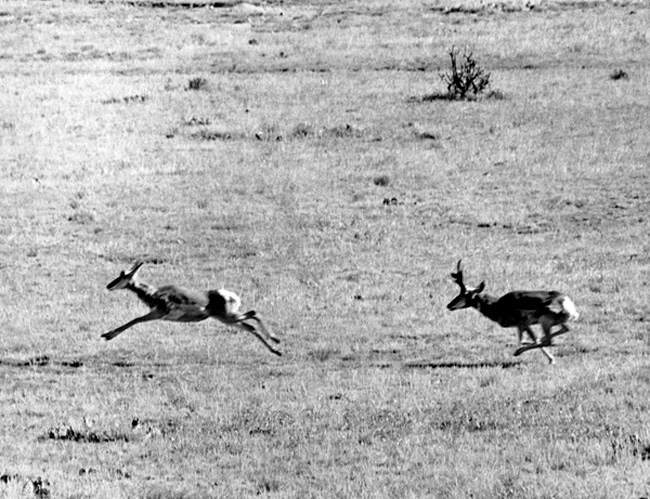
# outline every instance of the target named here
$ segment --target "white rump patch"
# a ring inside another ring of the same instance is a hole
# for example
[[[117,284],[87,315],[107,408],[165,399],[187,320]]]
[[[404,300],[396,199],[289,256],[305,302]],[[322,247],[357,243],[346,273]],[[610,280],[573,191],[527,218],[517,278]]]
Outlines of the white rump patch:
[[[564,309],[569,315],[569,319],[572,320],[577,320],[579,316],[579,313],[578,313],[575,305],[569,297],[565,297],[562,301],[562,305]]]
[[[223,289],[219,289],[218,291],[221,296],[225,299],[226,303],[226,310],[232,313],[236,313],[241,305],[241,301],[238,295],[233,292]]]

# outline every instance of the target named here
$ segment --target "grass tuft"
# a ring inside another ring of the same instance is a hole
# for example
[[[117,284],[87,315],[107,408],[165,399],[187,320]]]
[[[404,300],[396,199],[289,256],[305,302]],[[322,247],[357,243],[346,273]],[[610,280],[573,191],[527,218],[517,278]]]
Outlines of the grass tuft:
[[[202,77],[196,77],[189,80],[186,89],[190,91],[194,91],[205,90],[209,87],[209,83],[207,79]]]

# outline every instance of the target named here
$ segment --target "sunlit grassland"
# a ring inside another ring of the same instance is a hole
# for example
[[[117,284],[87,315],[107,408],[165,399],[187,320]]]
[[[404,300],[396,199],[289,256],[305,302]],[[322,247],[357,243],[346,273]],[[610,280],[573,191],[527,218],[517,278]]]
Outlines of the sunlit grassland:
[[[478,2],[417,2],[275,3],[219,9],[141,8],[119,3],[56,2],[8,2],[0,8],[0,179],[1,407],[0,497],[30,497],[46,488],[52,497],[533,497],[537,498],[648,497],[649,460],[647,295],[648,249],[648,8],[641,4],[542,2],[531,12],[515,1],[482,8]],[[197,324],[151,323],[136,327],[107,344],[98,335],[146,311],[133,295],[105,291],[105,285],[137,258],[147,259],[141,278],[154,285],[173,283],[192,289],[231,288],[282,337],[283,358],[271,357],[256,340],[213,321]],[[514,358],[516,331],[501,329],[473,311],[448,313],[444,305],[457,293],[447,276],[462,257],[469,285],[486,279],[488,291],[498,294],[514,289],[558,289],[572,296],[582,316],[553,349],[559,363],[551,368],[537,351]],[[443,90],[439,77],[451,45],[470,47],[504,98],[455,103],[426,97]],[[627,81],[609,78],[617,68],[627,71]],[[188,89],[195,78],[206,80],[201,89]]]

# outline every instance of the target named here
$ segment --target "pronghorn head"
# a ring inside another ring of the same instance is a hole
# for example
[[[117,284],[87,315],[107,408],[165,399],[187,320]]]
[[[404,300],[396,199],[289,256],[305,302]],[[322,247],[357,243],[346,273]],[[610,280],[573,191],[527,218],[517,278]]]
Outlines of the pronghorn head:
[[[465,308],[474,307],[477,302],[477,298],[483,291],[485,287],[485,281],[481,282],[477,288],[470,288],[466,287],[463,281],[463,275],[461,261],[459,259],[457,266],[457,271],[451,274],[452,279],[460,286],[460,293],[446,306],[450,310],[457,310]]]
[[[137,260],[132,266],[129,270],[121,272],[118,278],[110,282],[107,286],[107,290],[117,290],[126,288],[129,284],[135,281],[136,275],[140,268],[144,263],[143,261]]]

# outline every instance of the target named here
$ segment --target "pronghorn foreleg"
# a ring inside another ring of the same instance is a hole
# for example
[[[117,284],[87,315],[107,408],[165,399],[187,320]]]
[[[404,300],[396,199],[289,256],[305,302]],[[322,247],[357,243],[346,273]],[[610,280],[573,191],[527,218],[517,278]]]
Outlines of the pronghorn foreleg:
[[[270,344],[266,338],[253,326],[239,320],[237,320],[232,324],[246,331],[251,333],[257,337],[270,351],[276,355],[280,356],[283,354]],[[249,319],[253,319],[250,316]]]
[[[550,338],[546,330],[544,330],[545,335],[542,343],[538,343],[536,336],[530,327],[526,325],[524,328],[533,342],[532,344],[525,345],[521,347],[515,351],[514,356],[518,356],[527,351],[530,350],[539,348],[549,361],[552,365],[555,361],[554,356],[550,353],[546,347],[550,345]]]
[[[252,310],[243,314],[239,317],[240,321],[252,320],[257,322],[266,338],[271,340],[276,343],[280,343],[280,339],[273,334],[262,320],[257,314],[254,310]]]
[[[138,317],[119,327],[113,330],[108,332],[101,335],[101,337],[108,341],[112,339],[126,330],[135,325],[140,323],[152,321],[160,319],[164,316],[164,313],[156,309],[155,309],[144,315],[145,316]]]
[[[519,345],[530,344],[529,342],[524,342],[523,339],[523,333],[525,330],[530,338],[531,336],[532,343],[536,343],[536,338],[534,334],[531,329],[524,325],[519,325],[518,328],[518,339]]]

